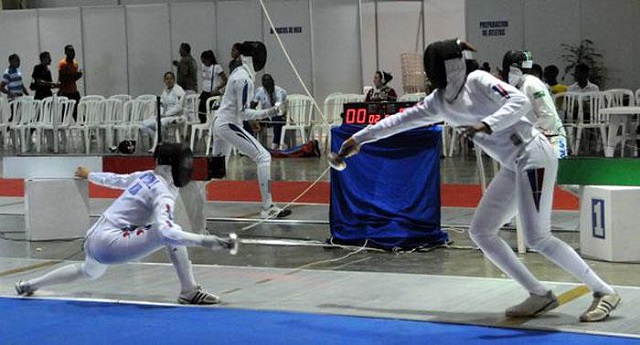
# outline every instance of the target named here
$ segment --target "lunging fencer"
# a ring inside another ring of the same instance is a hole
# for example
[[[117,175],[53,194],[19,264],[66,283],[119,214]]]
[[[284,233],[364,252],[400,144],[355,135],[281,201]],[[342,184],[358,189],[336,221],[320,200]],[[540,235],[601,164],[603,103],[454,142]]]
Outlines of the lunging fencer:
[[[548,139],[528,120],[532,107],[526,96],[514,87],[484,71],[478,70],[468,73],[466,56],[474,49],[466,42],[458,40],[447,40],[429,44],[424,54],[425,73],[436,89],[415,106],[363,129],[345,141],[332,165],[358,152],[360,145],[382,139],[406,130],[446,120],[503,166],[490,184],[480,202],[472,220],[469,231],[471,238],[494,264],[528,291],[530,296],[521,303],[505,310],[508,317],[531,317],[555,308],[559,303],[553,292],[536,279],[517,257],[512,249],[498,234],[500,227],[517,213],[521,216],[526,244],[586,284],[594,293],[593,303],[579,318],[584,322],[605,320],[621,301],[620,296],[590,268],[570,246],[553,236],[551,232],[552,199],[558,164],[558,159]]]
[[[238,240],[235,234],[231,234],[227,240],[213,235],[202,235],[185,232],[174,220],[174,207],[179,189],[191,181],[193,169],[193,154],[189,148],[180,144],[170,143],[162,143],[156,148],[155,155],[157,165],[154,170],[143,171],[130,174],[120,174],[91,172],[82,166],[77,169],[75,175],[96,184],[118,189],[125,190],[105,211],[95,224],[88,230],[83,246],[86,255],[85,262],[64,266],[37,278],[18,282],[15,286],[18,295],[30,295],[43,287],[56,284],[72,282],[81,278],[96,279],[105,273],[109,265],[118,264],[140,259],[164,247],[176,271],[181,287],[178,302],[182,304],[216,304],[221,302],[219,297],[202,289],[195,281],[186,246],[200,246],[214,250],[227,249],[234,255],[238,248]]]
[[[217,157],[229,157],[232,146],[237,148],[240,152],[257,164],[257,175],[259,183],[262,202],[260,214],[262,218],[282,218],[290,215],[292,211],[279,208],[273,204],[271,190],[271,155],[253,136],[243,129],[242,121],[255,120],[284,115],[286,103],[277,103],[271,108],[259,110],[251,109],[251,102],[254,97],[255,74],[265,67],[267,55],[266,48],[262,42],[248,41],[239,45],[241,64],[231,72],[217,115],[212,125],[212,130],[214,134],[212,156]]]

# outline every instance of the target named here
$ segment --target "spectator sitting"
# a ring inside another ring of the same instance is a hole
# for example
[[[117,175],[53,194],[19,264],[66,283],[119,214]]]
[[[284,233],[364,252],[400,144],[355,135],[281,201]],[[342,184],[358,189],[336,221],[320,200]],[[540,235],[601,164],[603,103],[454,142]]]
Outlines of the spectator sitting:
[[[578,64],[575,68],[574,73],[575,83],[569,86],[568,91],[573,92],[595,92],[599,91],[598,85],[594,84],[589,81],[589,67],[585,64]]]
[[[543,70],[541,65],[534,63],[529,71],[527,71],[527,73],[532,75],[538,78],[538,79],[542,80],[543,76]]]
[[[169,124],[178,123],[183,120],[183,109],[182,102],[185,92],[180,85],[177,85],[175,76],[173,72],[169,71],[164,74],[164,82],[166,86],[161,95],[161,124],[163,128]],[[155,117],[151,117],[144,120],[141,125],[140,130],[142,135],[146,134],[150,137],[154,136],[157,129],[157,120]],[[148,152],[153,152],[156,147],[152,147]]]
[[[270,74],[264,74],[262,78],[262,86],[257,89],[253,100],[250,107],[254,108],[259,104],[263,110],[273,107],[278,103],[282,103],[286,104],[287,92],[282,88],[276,85],[273,78]],[[274,116],[269,119],[273,128],[273,138],[271,146],[272,151],[280,149],[280,142],[281,132],[286,120],[286,112],[281,116]]]
[[[364,102],[395,102],[397,99],[397,95],[394,89],[387,85],[392,79],[392,75],[386,72],[380,70],[375,72],[373,81],[374,85],[372,89],[368,91]]]
[[[567,85],[561,84],[556,80],[559,74],[559,70],[557,66],[553,65],[550,65],[544,68],[543,76],[545,83],[548,85],[551,92],[551,94],[556,94],[565,92],[569,89]]]

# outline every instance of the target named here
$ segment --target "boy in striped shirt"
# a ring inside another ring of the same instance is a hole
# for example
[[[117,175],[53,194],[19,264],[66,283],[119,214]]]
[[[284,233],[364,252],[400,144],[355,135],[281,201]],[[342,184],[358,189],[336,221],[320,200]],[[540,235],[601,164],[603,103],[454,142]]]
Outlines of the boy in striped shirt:
[[[11,54],[8,59],[9,64],[8,68],[4,72],[0,81],[0,92],[7,94],[10,101],[28,94],[27,90],[24,86],[22,78],[22,73],[20,69],[20,57],[16,54]]]

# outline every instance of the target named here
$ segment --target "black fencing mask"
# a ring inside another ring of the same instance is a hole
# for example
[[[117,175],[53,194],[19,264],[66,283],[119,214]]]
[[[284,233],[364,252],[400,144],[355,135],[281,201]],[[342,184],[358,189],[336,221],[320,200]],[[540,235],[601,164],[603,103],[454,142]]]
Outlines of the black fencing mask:
[[[423,59],[424,67],[426,73],[429,80],[435,88],[444,91],[444,96],[446,101],[451,102],[456,98],[462,89],[466,80],[467,70],[467,65],[465,61],[468,57],[463,54],[464,49],[461,45],[459,40],[451,39],[430,44],[425,51]]]
[[[253,67],[256,73],[262,70],[266,64],[267,60],[267,51],[266,47],[262,42],[258,41],[246,41],[241,44],[240,50],[240,54],[246,57],[251,57],[253,62]]]
[[[166,165],[171,166],[172,176],[175,187],[182,187],[188,184],[192,180],[193,172],[193,153],[189,147],[178,143],[161,143],[156,149],[154,155],[157,161],[157,165]]]

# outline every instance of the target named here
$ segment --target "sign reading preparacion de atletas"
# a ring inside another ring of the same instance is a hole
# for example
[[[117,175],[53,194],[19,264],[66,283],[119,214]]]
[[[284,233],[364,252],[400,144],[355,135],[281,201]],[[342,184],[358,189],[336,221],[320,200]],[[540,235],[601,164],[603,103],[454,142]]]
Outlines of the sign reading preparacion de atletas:
[[[479,24],[481,31],[482,36],[506,36],[506,29],[509,25],[509,22],[505,20],[501,21],[480,21]]]

